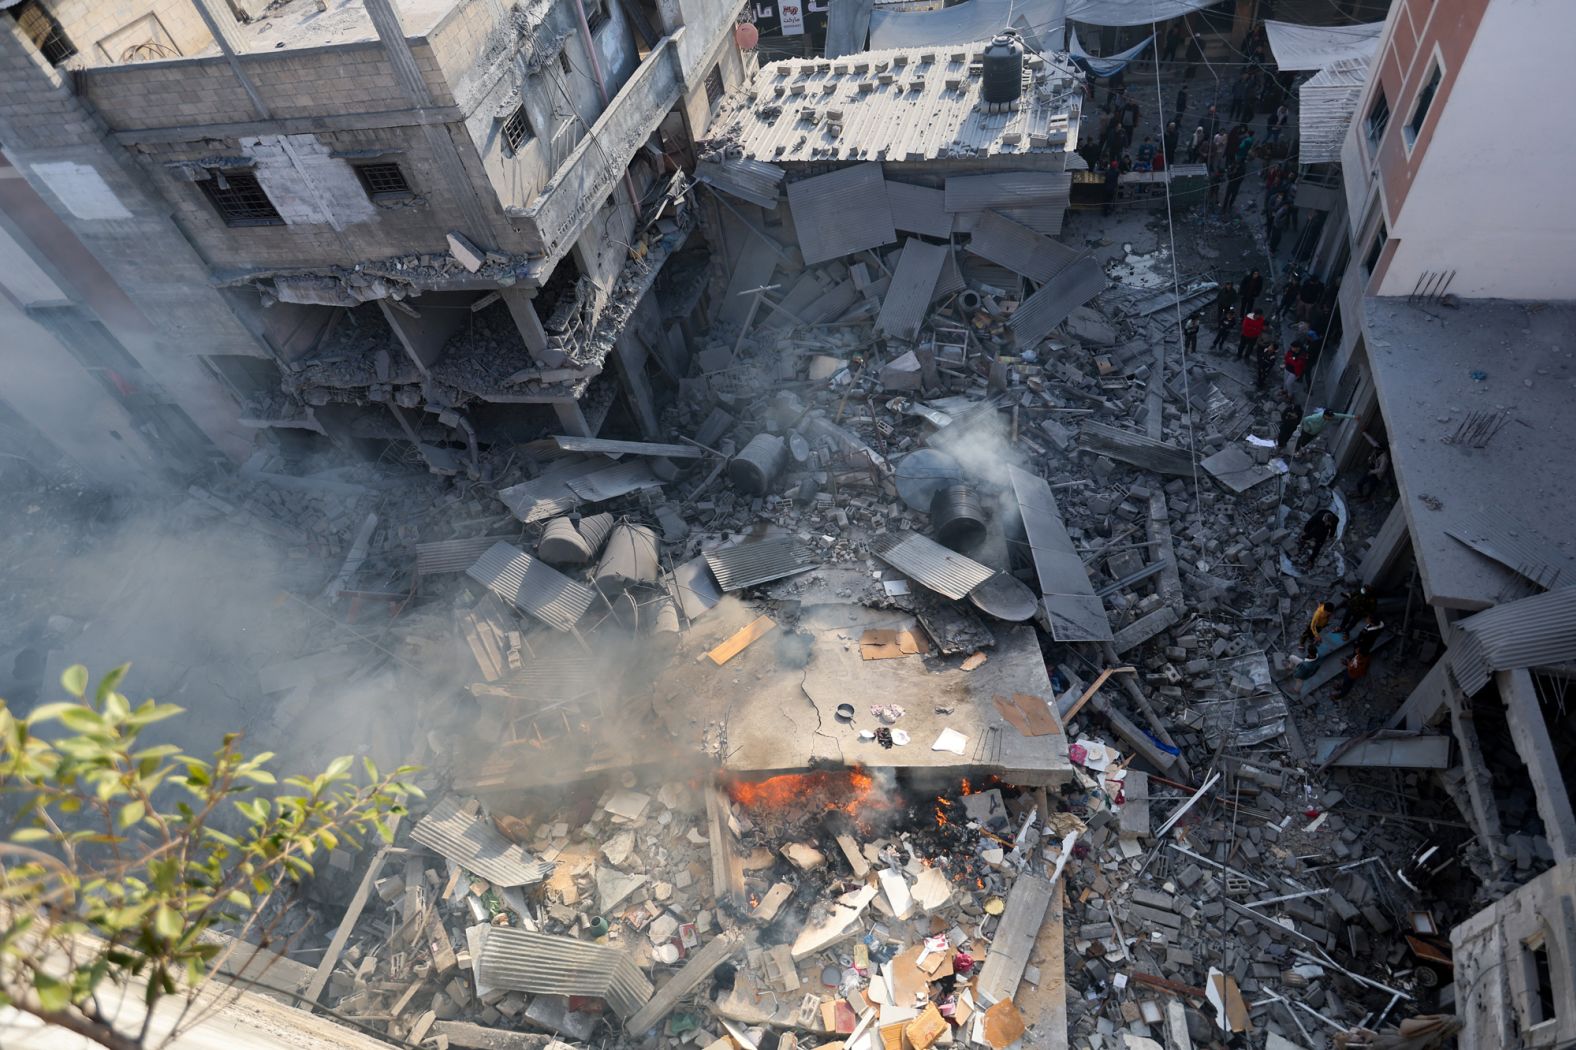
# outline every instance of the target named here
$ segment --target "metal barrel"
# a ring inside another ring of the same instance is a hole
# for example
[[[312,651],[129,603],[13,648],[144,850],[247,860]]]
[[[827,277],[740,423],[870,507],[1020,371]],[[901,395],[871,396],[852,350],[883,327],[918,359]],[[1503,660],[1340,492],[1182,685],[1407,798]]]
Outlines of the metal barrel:
[[[729,477],[735,487],[748,495],[763,495],[768,492],[772,483],[783,467],[787,456],[787,445],[782,437],[763,432],[750,441],[728,464]]]
[[[978,494],[972,486],[961,484],[946,485],[937,491],[931,502],[931,530],[936,541],[953,550],[963,552],[974,549],[986,538],[986,515]]]

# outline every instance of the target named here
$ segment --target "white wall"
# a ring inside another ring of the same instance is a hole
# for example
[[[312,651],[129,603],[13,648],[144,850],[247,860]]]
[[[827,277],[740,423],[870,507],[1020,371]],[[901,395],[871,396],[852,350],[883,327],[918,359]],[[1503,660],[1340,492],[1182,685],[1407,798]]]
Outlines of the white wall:
[[[1448,290],[1463,297],[1548,298],[1569,299],[1576,295],[1576,199],[1576,107],[1569,95],[1569,42],[1576,37],[1576,4],[1568,0],[1492,0],[1440,114],[1426,154],[1389,234],[1400,244],[1376,294],[1408,295],[1423,272],[1457,271]],[[1406,120],[1411,114],[1397,112],[1392,121]],[[1368,245],[1358,244],[1353,253],[1360,257]]]

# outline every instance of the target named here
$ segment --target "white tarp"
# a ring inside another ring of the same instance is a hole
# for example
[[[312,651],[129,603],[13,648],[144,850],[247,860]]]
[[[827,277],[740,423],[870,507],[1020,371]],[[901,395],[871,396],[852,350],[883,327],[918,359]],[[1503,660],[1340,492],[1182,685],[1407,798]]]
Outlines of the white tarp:
[[[1343,26],[1310,26],[1267,20],[1264,24],[1276,66],[1281,70],[1319,70],[1339,61],[1357,58],[1368,59],[1373,55],[1384,27],[1383,22]]]
[[[1369,58],[1351,58],[1332,63],[1302,84],[1299,89],[1299,159],[1302,164],[1339,163],[1343,142],[1366,85],[1370,63]]]
[[[871,50],[878,50],[964,44],[988,41],[1010,25],[1018,28],[1032,46],[1043,40],[1049,49],[1060,50],[1063,0],[967,0],[954,6],[932,11],[892,11],[877,5],[871,16],[869,36]]]
[[[1103,57],[1091,55],[1083,47],[1074,28],[1069,35],[1068,50],[1073,58],[1080,59],[1088,65],[1092,73],[1101,77],[1107,77],[1125,68],[1127,64],[1139,55],[1154,39],[1153,34],[1131,48],[1114,55]]]
[[[1093,25],[1115,27],[1145,25],[1180,16],[1212,5],[1218,0],[1066,0],[1066,16],[1068,20]]]

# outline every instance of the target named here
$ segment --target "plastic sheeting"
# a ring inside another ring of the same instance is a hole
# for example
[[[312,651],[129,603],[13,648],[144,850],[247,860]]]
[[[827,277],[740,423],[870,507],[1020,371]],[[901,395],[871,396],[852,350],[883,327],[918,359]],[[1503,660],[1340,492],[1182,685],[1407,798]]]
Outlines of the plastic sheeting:
[[[967,0],[963,3],[938,10],[917,12],[875,9],[870,20],[870,50],[877,50],[975,43],[989,40],[1009,26],[1017,27],[1032,45],[1044,40],[1048,46],[1059,50],[1064,0]]]
[[[1369,59],[1375,53],[1384,22],[1342,26],[1310,26],[1267,20],[1265,26],[1270,47],[1277,67],[1281,70],[1321,70],[1337,62],[1352,59]]]
[[[1066,0],[1065,16],[1067,20],[1100,26],[1137,26],[1159,22],[1211,6],[1217,0]]]
[[[1153,34],[1133,47],[1116,55],[1104,57],[1094,56],[1085,51],[1078,37],[1076,29],[1071,29],[1069,43],[1069,50],[1073,58],[1079,60],[1088,67],[1093,74],[1099,77],[1108,77],[1122,70],[1154,41]]]
[[[1302,164],[1339,163],[1343,143],[1368,79],[1370,58],[1354,58],[1339,61],[1323,69],[1299,87],[1299,159]]]

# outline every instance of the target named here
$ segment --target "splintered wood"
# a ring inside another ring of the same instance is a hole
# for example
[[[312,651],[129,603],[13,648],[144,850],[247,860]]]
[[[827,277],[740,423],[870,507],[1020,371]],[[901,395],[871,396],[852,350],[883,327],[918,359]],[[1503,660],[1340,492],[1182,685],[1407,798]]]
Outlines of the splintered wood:
[[[893,630],[872,628],[865,631],[860,640],[860,652],[862,659],[867,661],[899,658],[914,655],[927,655],[930,650],[927,640],[922,632],[916,629]]]
[[[1030,737],[1062,734],[1062,726],[1050,711],[1045,699],[1021,693],[1013,695],[1010,699],[999,696],[994,697],[995,706],[1005,719],[1023,736]]]
[[[774,628],[776,624],[769,616],[761,615],[725,641],[705,654],[717,666],[723,665]]]

